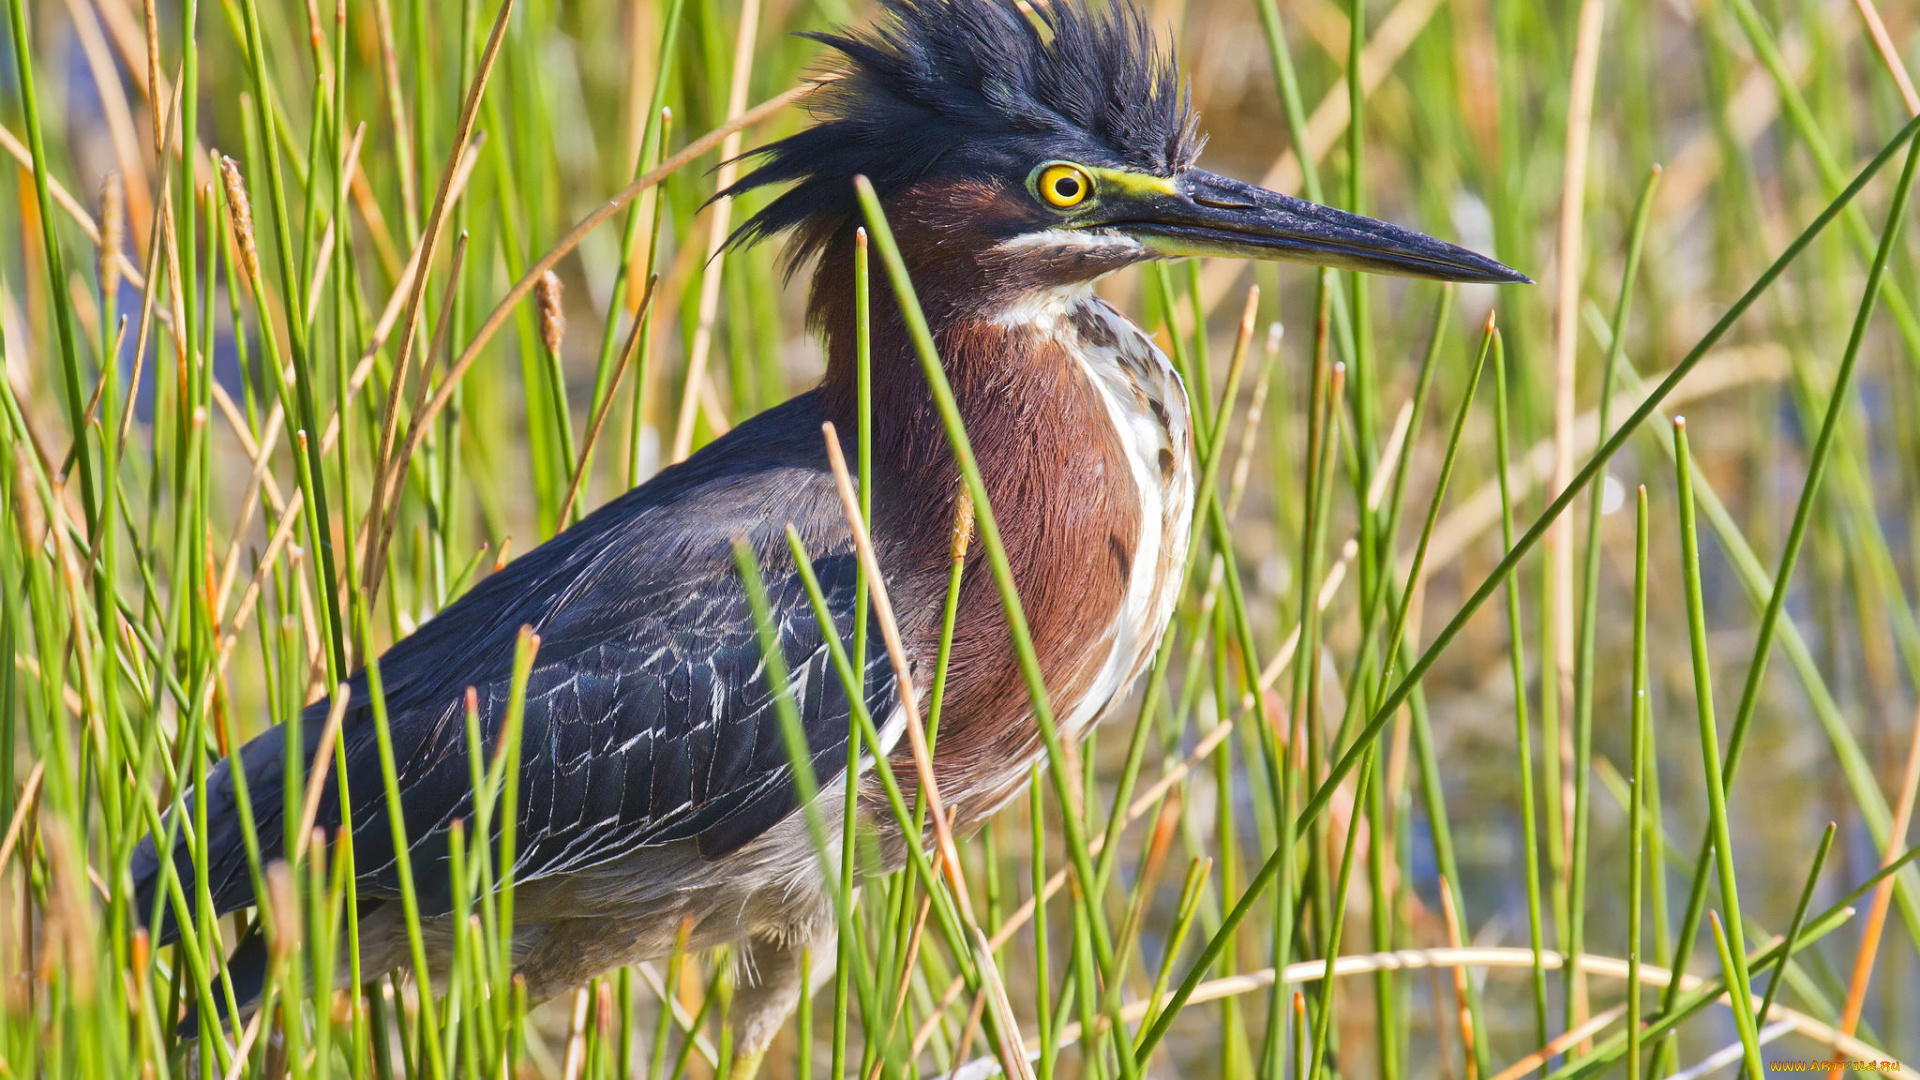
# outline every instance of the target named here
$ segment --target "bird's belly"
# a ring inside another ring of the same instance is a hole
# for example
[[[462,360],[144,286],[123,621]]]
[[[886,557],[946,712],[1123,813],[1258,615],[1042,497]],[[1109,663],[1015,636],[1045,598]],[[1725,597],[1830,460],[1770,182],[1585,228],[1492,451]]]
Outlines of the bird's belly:
[[[1081,735],[1122,698],[1150,662],[1178,600],[1188,553],[1194,494],[1193,455],[1187,395],[1181,377],[1158,347],[1140,330],[1103,301],[1091,298],[1074,311],[1072,324],[1081,341],[1075,353],[1105,405],[1115,440],[1122,446],[1140,505],[1138,540],[1130,561],[1127,585],[1103,661],[1084,695],[1072,704],[1062,719],[1069,735]]]

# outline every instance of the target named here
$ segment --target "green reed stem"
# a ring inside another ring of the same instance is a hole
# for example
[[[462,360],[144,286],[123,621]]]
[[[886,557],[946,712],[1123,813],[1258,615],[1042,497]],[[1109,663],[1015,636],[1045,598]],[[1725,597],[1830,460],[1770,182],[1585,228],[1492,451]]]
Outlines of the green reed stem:
[[[316,575],[319,594],[325,601],[315,613],[329,649],[329,682],[336,684],[348,675],[348,662],[337,585],[338,581],[324,478],[324,463],[317,433],[323,431],[316,402],[306,325],[302,318],[287,319],[289,353],[294,371],[294,394],[291,400],[284,398],[289,418],[297,416],[301,427],[314,437],[304,451],[309,477],[303,485],[311,544],[317,549]],[[267,71],[267,58],[256,0],[239,0],[245,31],[245,51],[254,91],[258,137],[267,168],[267,187],[283,293],[291,311],[304,307],[294,263],[294,243],[279,153],[275,149],[276,117]],[[278,373],[281,353],[273,344],[272,316],[267,312],[265,285],[256,269],[252,283],[260,310],[259,324],[269,362]]]
[[[1724,976],[1732,991],[1729,996],[1738,1034],[1744,1050],[1744,1070],[1749,1080],[1761,1080],[1765,1063],[1760,1054],[1752,1011],[1749,982],[1744,970],[1744,957],[1734,952],[1728,940],[1729,929],[1724,926],[1717,912],[1710,912],[1709,916],[1714,940]]]
[[[1032,891],[1034,906],[1032,922],[1036,1027],[1040,1040],[1040,1056],[1036,1071],[1037,1080],[1051,1080],[1057,1067],[1059,1043],[1055,1011],[1052,1007],[1052,987],[1049,924],[1044,892],[1048,878],[1044,788],[1037,765],[1030,769],[1028,802]]]
[[[1336,982],[1334,971],[1345,921],[1346,903],[1357,839],[1360,831],[1357,813],[1349,825],[1337,878],[1336,895],[1329,919],[1330,925],[1317,1014],[1320,1018],[1308,1080],[1318,1080],[1325,1067],[1327,1046],[1330,1030],[1333,1026],[1333,992]],[[1356,807],[1373,780],[1376,755],[1370,750],[1363,758],[1356,782]]]
[[[1829,821],[1818,844],[1788,927],[1782,939],[1782,946],[1787,956],[1791,956],[1804,923],[1806,913],[1837,831],[1837,824]],[[1788,962],[1782,962],[1774,970],[1769,979],[1762,1006],[1756,1015],[1756,1025],[1764,1026],[1770,1013],[1783,976],[1788,968]]]
[[[1722,902],[1728,914],[1725,924],[1727,958],[1737,1017],[1750,1012],[1750,1000],[1744,1007],[1740,1004],[1742,996],[1750,993],[1751,978],[1745,964],[1745,947],[1712,690],[1700,572],[1691,462],[1684,418],[1675,418],[1674,427],[1681,544],[1695,697],[1712,835]],[[1748,1068],[1757,1080],[1758,1063],[1750,1057]],[[1751,1027],[1750,1015],[1743,1021]]]
[[[1888,815],[1868,760],[1844,720],[1841,709],[1815,663],[1810,648],[1789,613],[1780,620],[1778,639],[1807,695],[1812,710],[1827,736],[1857,805],[1877,844],[1888,825]],[[1763,609],[1769,594],[1767,574],[1705,476],[1694,475],[1695,494],[1751,603]],[[1649,837],[1656,847],[1649,864],[1657,868],[1664,865],[1658,777],[1658,756],[1651,754],[1648,765],[1653,774],[1648,793],[1653,798]],[[1686,955],[1662,939],[1670,936],[1666,923],[1666,907],[1661,901],[1662,876],[1653,876],[1652,904],[1656,917],[1656,944],[1662,953]],[[1712,867],[1711,834],[1693,865],[1698,878]],[[1664,436],[1656,441],[1670,457],[1674,452],[1670,428],[1648,428],[1650,434]],[[1912,873],[1896,878],[1896,896],[1905,900]],[[1662,1047],[1664,1057],[1671,1057],[1674,1049],[1671,1042]],[[1630,369],[1620,373],[1631,381]]]
[[[31,159],[35,206],[41,234],[40,239],[58,341],[63,394],[81,480],[88,534],[95,535],[100,514],[110,511],[100,503],[93,453],[84,422],[80,350],[76,337],[65,257],[56,229],[57,218],[51,194],[48,161],[33,70],[32,39],[22,0],[7,0],[15,71]]]
[[[734,540],[733,549],[736,565],[753,614],[769,687],[780,722],[798,800],[824,881],[834,882],[839,876],[831,854],[834,849],[818,804],[819,787],[812,763],[812,755],[793,695],[785,659],[773,621],[758,557],[744,538]],[[836,887],[830,890],[839,935],[853,941],[855,949],[854,979],[865,1016],[877,1021],[883,1014],[853,920],[852,897]],[[823,638],[835,642],[831,621],[822,621]],[[841,861],[851,861],[851,850],[841,850]],[[796,557],[796,566],[806,566],[805,559]]]
[[[1786,949],[1784,940],[1773,942],[1745,959],[1748,971],[1756,971],[1784,962],[1851,919],[1855,903],[1885,880],[1893,876],[1920,857],[1920,846],[1915,846],[1861,882],[1830,907],[1806,921],[1791,953]],[[1693,1015],[1712,1004],[1729,989],[1725,974],[1702,979],[1693,989],[1683,991],[1674,1005],[1647,1023],[1641,1038],[1650,1040],[1665,1035]],[[1596,1074],[1610,1067],[1623,1051],[1628,1037],[1623,1031],[1599,1043],[1591,1054],[1572,1060],[1546,1076],[1544,1080],[1571,1080]],[[1676,982],[1680,973],[1674,972]]]
[[[1578,968],[1585,951],[1585,925],[1592,744],[1592,728],[1598,624],[1600,561],[1600,523],[1605,477],[1602,473],[1590,486],[1576,644],[1574,682],[1574,790],[1573,845],[1569,862],[1567,952],[1571,958],[1566,980],[1571,987],[1583,979]],[[1611,321],[1611,344],[1602,369],[1597,429],[1603,433],[1608,429],[1616,382],[1614,375],[1623,358],[1627,323],[1660,171],[1655,165],[1642,186],[1631,221],[1622,279]],[[1571,992],[1567,995],[1565,1020],[1569,1029],[1581,1020],[1574,1012],[1584,995]]]
[[[1711,328],[1600,447],[1481,584],[1391,692],[1352,748],[1341,758],[1301,813],[1304,818],[1316,816],[1357,762],[1363,745],[1374,740],[1401,702],[1490,595],[1503,582],[1558,517],[1647,418],[1723,336],[1914,134],[1920,131],[1920,117],[1909,123],[1864,167],[1845,191],[1825,208]]]
[[[1208,858],[1197,856],[1190,863],[1175,911],[1175,918],[1167,939],[1165,957],[1154,979],[1152,989],[1147,999],[1149,1009],[1148,1016],[1153,1017],[1159,1009],[1176,962],[1188,936],[1199,907],[1213,862]]]
[[[1020,671],[1029,691],[1035,721],[1045,744],[1050,766],[1049,775],[1063,813],[1063,832],[1075,872],[1086,890],[1097,882],[1083,829],[1071,810],[1076,802],[1070,789],[1065,750],[1052,710],[1029,627],[990,500],[953,394],[905,265],[871,183],[859,176],[855,185],[872,238],[878,246],[902,316],[908,328],[974,509],[979,537],[985,547],[1006,616]],[[1114,948],[1097,896],[1087,896],[1081,906],[1088,917],[1091,941],[1104,975],[1114,967]],[[1116,983],[1104,997],[1113,1038],[1123,1039],[1126,1028],[1120,1017],[1119,987]],[[1139,1068],[1123,1044],[1117,1044],[1122,1077],[1136,1080]]]
[[[1410,693],[1495,589],[1499,588],[1557,518],[1645,420],[1754,303],[1920,128],[1920,117],[1909,123],[1871,159],[1842,194],[1827,205],[1715,324],[1595,453],[1482,582],[1382,702],[1359,737],[1333,767],[1299,814],[1302,825],[1313,822]],[[1278,853],[1266,862],[1216,932],[1201,959],[1183,981],[1167,1014],[1155,1025],[1144,1048],[1148,1050],[1163,1037],[1172,1017],[1204,976],[1205,970],[1283,866]]]
[[[415,975],[422,990],[421,1006],[423,1017],[431,1011],[432,972],[427,959],[412,865],[403,798],[400,791],[379,661],[371,657],[365,669],[374,722],[405,927]],[[437,1080],[443,1080],[448,1074],[439,1025],[422,1021],[421,1030],[428,1073]]]
[[[631,179],[638,180],[650,164],[663,159],[664,144],[669,125],[664,112],[686,0],[669,0],[663,21],[655,65],[655,76],[638,145],[633,148],[634,162]],[[640,200],[634,201],[623,222],[620,243],[620,258],[611,284],[609,310],[603,330],[596,371],[594,410],[600,409],[603,399],[614,392],[611,382],[619,321],[618,314],[626,299],[642,223]],[[646,265],[638,280],[647,281],[654,272],[651,245]],[[660,193],[655,192],[655,206],[659,205]]]
[[[1504,415],[1505,384],[1500,335],[1490,319],[1479,348],[1444,451],[1439,474],[1406,580],[1408,584],[1395,610],[1385,655],[1397,658],[1406,640],[1415,587],[1422,582],[1433,534],[1464,436],[1472,405],[1491,352],[1495,374],[1497,415]],[[1510,499],[1505,498],[1506,468],[1504,464],[1499,469],[1503,494],[1503,507],[1507,513],[1503,526],[1511,543]],[[1505,456],[1505,425],[1502,421],[1496,429],[1501,457]],[[1392,668],[1383,665],[1381,676],[1381,691]]]
[[[1510,668],[1514,692],[1517,758],[1519,767],[1523,857],[1526,873],[1529,941],[1533,956],[1531,982],[1535,1020],[1535,1044],[1544,1045],[1548,1042],[1546,977],[1543,960],[1544,946],[1541,881],[1538,859],[1539,844],[1530,725],[1528,710],[1524,635],[1518,587],[1510,576],[1506,584]],[[1510,552],[1514,545],[1513,499],[1509,489],[1510,461],[1507,381],[1504,352],[1498,331],[1490,331],[1494,352],[1496,419],[1495,426],[1496,468],[1501,494],[1501,528],[1503,545]],[[1552,746],[1546,747],[1548,755],[1556,752]]]
[[[1649,671],[1647,639],[1648,502],[1645,484],[1638,486],[1636,495],[1635,570],[1633,593],[1633,638],[1631,698],[1629,704],[1631,775],[1628,851],[1627,1007],[1626,1028],[1627,1035],[1626,1064],[1628,1080],[1641,1080],[1640,1048],[1643,996],[1639,978],[1641,965],[1645,818],[1646,791],[1648,783]]]
[[[1904,209],[1911,193],[1920,159],[1919,141],[1909,149],[1884,230],[1830,391],[1827,410],[1809,455],[1805,479],[1760,622],[1739,705],[1728,736],[1723,783],[1730,786],[1744,748],[1746,735],[1756,710],[1773,639],[1780,625],[1792,577],[1813,516],[1820,485],[1848,404],[1850,384],[1880,292],[1878,288],[1905,222]],[[1706,846],[1711,840],[1705,837],[1673,957],[1676,966],[1690,950],[1705,901]],[[1676,993],[1670,988],[1667,997],[1669,1008]],[[1730,922],[1737,925],[1737,913],[1730,912]],[[1915,125],[1911,122],[1902,132],[1911,132]]]
[[[871,747],[883,746],[866,701],[860,695],[861,683],[841,640],[833,631],[834,623],[807,549],[796,529],[789,525],[785,536],[800,579],[815,616],[823,630],[823,639],[835,672],[849,698],[851,721],[850,738],[858,737]],[[951,893],[944,888],[926,850],[921,834],[910,827],[916,819],[906,802],[886,754],[874,754],[871,763],[902,832],[912,868],[936,903],[935,908],[947,937],[959,956],[968,956],[968,938]]]

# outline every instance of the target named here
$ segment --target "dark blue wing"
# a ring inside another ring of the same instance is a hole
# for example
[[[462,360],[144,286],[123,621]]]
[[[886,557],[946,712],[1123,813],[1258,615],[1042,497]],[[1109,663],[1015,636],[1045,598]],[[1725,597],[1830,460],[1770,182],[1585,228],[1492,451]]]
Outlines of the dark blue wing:
[[[477,691],[483,760],[490,760],[507,710],[515,639],[524,624],[542,636],[526,695],[517,819],[517,878],[523,881],[580,870],[660,844],[690,841],[712,859],[740,848],[797,807],[789,757],[731,544],[745,536],[758,555],[815,774],[823,785],[843,772],[851,709],[784,538],[790,521],[806,540],[838,636],[849,636],[855,607],[856,560],[826,465],[816,399],[806,395],[754,419],[495,574],[388,652],[380,662],[407,835],[423,910],[444,912],[450,903],[446,839],[455,820],[473,820],[472,761],[464,701],[468,686]],[[397,896],[399,881],[365,673],[354,676],[341,740],[351,795],[355,858],[362,895]],[[227,762],[210,776],[210,889],[218,911],[243,907],[253,899]],[[284,728],[273,728],[241,750],[264,857],[277,858],[283,844]],[[880,720],[893,705],[893,680],[877,639],[866,656],[864,698]],[[149,841],[136,855],[133,870],[144,912],[151,903],[159,862]],[[302,756],[311,756],[327,709],[324,700],[305,711]],[[341,820],[335,786],[326,784],[318,822],[331,832]],[[174,859],[184,878],[193,871],[184,845]]]

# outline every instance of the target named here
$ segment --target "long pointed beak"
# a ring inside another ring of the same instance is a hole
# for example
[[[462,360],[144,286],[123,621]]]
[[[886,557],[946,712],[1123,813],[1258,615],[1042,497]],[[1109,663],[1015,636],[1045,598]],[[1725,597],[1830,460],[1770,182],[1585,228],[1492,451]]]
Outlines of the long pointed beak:
[[[1462,282],[1531,283],[1531,279],[1497,261],[1458,246],[1395,225],[1273,192],[1247,183],[1195,169],[1179,174],[1169,191],[1132,193],[1108,205],[1109,218],[1099,223],[1170,256],[1220,256],[1292,261],[1370,272]]]

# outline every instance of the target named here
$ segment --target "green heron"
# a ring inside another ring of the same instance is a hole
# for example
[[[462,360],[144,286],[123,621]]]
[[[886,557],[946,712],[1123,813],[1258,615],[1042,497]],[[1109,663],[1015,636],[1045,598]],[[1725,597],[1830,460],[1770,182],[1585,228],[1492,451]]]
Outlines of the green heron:
[[[857,427],[853,264],[859,211],[853,178],[869,176],[889,216],[971,438],[1065,736],[1082,735],[1121,698],[1152,657],[1182,585],[1195,499],[1188,400],[1180,377],[1149,337],[1091,291],[1101,276],[1147,260],[1200,255],[1258,257],[1456,281],[1523,282],[1525,277],[1491,259],[1400,227],[1302,201],[1193,167],[1203,141],[1174,64],[1135,8],[1070,0],[885,0],[883,22],[871,32],[813,36],[842,55],[841,74],[812,96],[815,125],[757,151],[758,167],[726,193],[791,184],[734,235],[737,244],[790,233],[791,266],[814,264],[808,314],[828,345],[821,385],[755,417],[495,573],[386,653],[379,665],[399,773],[400,801],[431,954],[450,949],[448,839],[452,821],[473,816],[464,697],[474,687],[489,755],[507,707],[516,632],[531,625],[542,641],[526,693],[518,807],[514,962],[538,1001],[620,966],[667,955],[684,920],[695,948],[737,945],[749,974],[735,999],[739,1047],[755,1062],[799,997],[799,950],[832,939],[834,919],[805,827],[732,540],[745,537],[760,561],[822,799],[842,798],[851,711],[822,635],[851,633],[858,561],[820,432],[828,420],[850,441]],[[913,686],[899,686],[876,635],[865,658],[863,693],[890,755],[904,727],[901,693],[924,694],[939,636],[961,480],[893,293],[876,280],[872,316],[872,535],[909,658]],[[1017,793],[1044,751],[990,572],[975,555],[963,570],[946,703],[933,771],[958,830],[977,824]],[[399,968],[408,955],[388,808],[364,673],[354,678],[341,737],[352,798],[363,973]],[[254,903],[229,759],[209,779],[208,889],[220,913]],[[240,750],[250,792],[283,790],[282,727]],[[791,522],[813,554],[834,626],[817,622],[783,536]],[[278,858],[284,828],[277,794],[253,808],[263,858]],[[259,991],[265,949],[244,941],[230,963],[244,999]],[[133,867],[143,910],[151,911],[161,861],[149,842]],[[302,727],[310,760],[328,704],[311,705]],[[317,821],[331,832],[342,820],[331,783]],[[189,880],[196,868],[184,843],[172,861]],[[885,812],[870,815],[883,838],[898,827]]]

